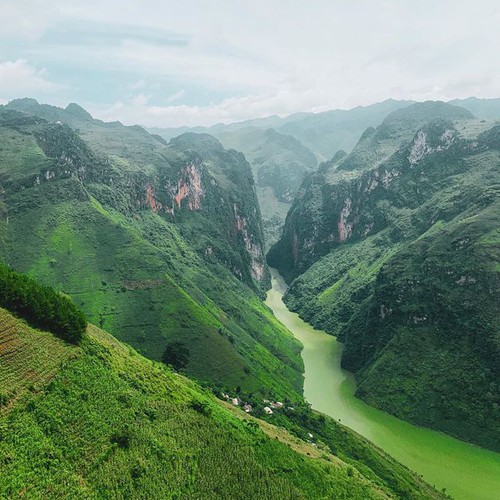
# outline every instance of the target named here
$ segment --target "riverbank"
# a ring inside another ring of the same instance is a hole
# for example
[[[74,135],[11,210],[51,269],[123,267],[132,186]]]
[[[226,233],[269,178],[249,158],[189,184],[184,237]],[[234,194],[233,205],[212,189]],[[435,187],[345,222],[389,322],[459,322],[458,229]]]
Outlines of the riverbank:
[[[342,346],[334,337],[314,328],[299,318],[297,314],[290,312],[282,300],[286,285],[278,272],[272,269],[272,288],[267,295],[266,304],[273,310],[275,315],[294,335],[305,346],[302,352],[305,368],[304,396],[314,408],[334,418],[363,435],[439,489],[443,488],[457,500],[497,500],[500,489],[500,454],[471,445],[438,432],[412,425],[366,404],[355,397],[355,381],[353,375],[341,369],[340,364]]]

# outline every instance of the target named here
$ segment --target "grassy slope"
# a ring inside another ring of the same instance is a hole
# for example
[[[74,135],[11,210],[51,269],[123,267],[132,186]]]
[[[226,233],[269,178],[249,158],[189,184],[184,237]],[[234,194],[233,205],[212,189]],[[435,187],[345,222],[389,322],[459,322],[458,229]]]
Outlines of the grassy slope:
[[[92,326],[79,347],[68,346],[48,333],[33,330],[0,308],[0,390],[3,394],[0,414],[0,495],[9,497],[21,495],[25,498],[127,498],[363,498],[386,498],[394,495],[382,479],[366,468],[359,471],[325,451],[320,454],[316,449],[271,425],[244,418],[241,413],[228,410],[194,383],[139,355],[104,332]],[[411,475],[409,498],[432,498],[440,495]],[[362,449],[373,448],[359,441]]]
[[[189,348],[191,356],[187,371],[201,380],[220,383],[232,387],[240,385],[247,390],[267,389],[287,397],[301,391],[299,345],[290,340],[290,334],[278,326],[271,315],[248,290],[246,299],[237,295],[237,290],[226,297],[228,313],[219,307],[195,286],[191,284],[193,298],[172,279],[168,263],[174,256],[146,242],[132,229],[120,224],[108,212],[96,209],[91,201],[79,203],[73,201],[55,205],[38,207],[10,219],[7,233],[9,250],[9,264],[69,294],[86,312],[92,321],[103,324],[123,340],[135,346],[146,356],[159,360],[168,342],[182,340]],[[255,330],[258,321],[258,335],[270,348],[274,343],[272,339],[278,337],[284,348],[281,356],[292,368],[282,364],[264,347],[258,344],[245,328]],[[232,317],[230,306],[245,319],[239,326]],[[191,262],[202,267],[195,255],[190,254]],[[38,245],[33,245],[33,234],[40,234]],[[197,273],[202,281],[202,274],[194,268],[191,273]],[[280,373],[284,374],[283,379],[274,379]],[[251,309],[250,300],[254,300],[255,309]],[[180,258],[176,265],[183,266]],[[212,277],[208,272],[205,281]],[[222,286],[222,280],[215,280]]]
[[[151,211],[120,212],[111,206],[120,206],[118,190],[108,196],[108,190],[97,190],[95,181],[83,185],[75,176],[37,183],[35,177],[55,168],[53,161],[44,154],[31,132],[46,128],[46,124],[34,123],[19,130],[12,127],[0,127],[2,143],[2,183],[6,186],[5,204],[8,210],[0,222],[0,251],[4,260],[13,267],[70,294],[96,324],[102,325],[149,357],[159,360],[168,342],[183,339],[192,356],[186,372],[204,381],[247,390],[273,393],[281,397],[298,396],[302,386],[300,346],[261,303],[253,291],[238,281],[215,257],[212,261],[200,259],[175,225]],[[93,193],[107,203],[101,206]]]

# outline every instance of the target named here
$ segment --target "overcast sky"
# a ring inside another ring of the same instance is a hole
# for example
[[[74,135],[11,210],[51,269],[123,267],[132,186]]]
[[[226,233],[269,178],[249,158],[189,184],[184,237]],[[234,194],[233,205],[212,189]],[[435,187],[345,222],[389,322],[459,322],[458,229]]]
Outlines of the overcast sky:
[[[153,126],[208,125],[276,114],[285,115],[299,111],[320,111],[337,108],[347,109],[388,99],[446,100],[471,96],[500,98],[500,9],[498,0],[354,0],[184,0],[142,1],[112,0],[0,0],[0,104],[17,97],[31,96],[43,102],[64,106],[75,101],[99,118]]]

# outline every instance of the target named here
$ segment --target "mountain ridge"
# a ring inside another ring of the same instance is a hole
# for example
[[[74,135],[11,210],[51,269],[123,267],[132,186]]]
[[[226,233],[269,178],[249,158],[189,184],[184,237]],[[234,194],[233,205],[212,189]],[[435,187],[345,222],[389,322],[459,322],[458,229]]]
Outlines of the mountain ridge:
[[[420,105],[396,112],[407,116],[407,130],[399,124],[391,129],[383,125],[366,133],[351,154],[336,163],[327,162],[305,180],[288,215],[281,240],[271,248],[267,259],[292,283],[284,299],[288,306],[314,325],[338,336],[346,344],[341,364],[356,374],[357,394],[371,404],[412,422],[447,432],[458,437],[495,450],[500,447],[497,411],[500,394],[496,382],[500,365],[498,355],[498,319],[500,312],[493,298],[499,285],[498,266],[499,258],[495,222],[498,218],[499,181],[498,124],[477,119],[447,104],[438,104],[432,113],[423,112],[428,121],[416,119],[424,107]]]
[[[149,357],[160,360],[169,343],[183,342],[191,354],[186,373],[201,380],[222,385],[297,397],[302,391],[302,368],[299,345],[260,301],[268,277],[264,262],[262,231],[251,171],[242,154],[212,147],[215,140],[210,139],[208,148],[200,148],[200,144],[164,145],[144,130],[80,119],[60,109],[38,107],[40,114],[51,113],[52,121],[4,107],[0,109],[2,143],[0,183],[1,187],[0,256],[11,266],[67,293],[84,309],[90,320],[105,327]],[[62,121],[65,116],[75,129]]]

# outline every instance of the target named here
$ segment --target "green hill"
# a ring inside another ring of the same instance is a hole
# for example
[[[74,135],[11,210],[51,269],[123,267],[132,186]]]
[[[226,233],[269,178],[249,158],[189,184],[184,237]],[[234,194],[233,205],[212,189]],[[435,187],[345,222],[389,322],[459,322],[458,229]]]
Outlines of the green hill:
[[[85,312],[90,321],[100,325],[150,358],[160,360],[169,343],[181,341],[191,353],[186,373],[202,381],[285,397],[297,397],[302,392],[302,364],[299,345],[260,300],[268,278],[263,256],[263,238],[259,212],[250,167],[241,153],[224,150],[218,141],[208,136],[186,135],[167,146],[139,127],[125,127],[119,124],[105,124],[72,107],[68,110],[41,105],[30,100],[21,100],[24,106],[44,117],[0,107],[0,257],[13,268],[29,274],[44,284],[70,295]]]
[[[404,487],[408,498],[441,498],[438,493],[360,437],[332,422],[347,451],[355,444],[357,457],[341,460],[325,447],[318,448],[274,426],[246,415],[242,410],[229,408],[193,382],[158,363],[147,360],[100,329],[90,326],[78,346],[68,344],[48,332],[33,329],[4,309],[0,309],[0,496],[7,498],[252,498],[261,499],[284,498],[394,498]],[[372,467],[358,460],[360,456],[372,458]]]
[[[269,259],[292,284],[286,297],[287,303],[305,319],[339,337],[345,344],[342,365],[356,374],[358,385],[357,394],[369,403],[415,423],[432,427],[495,450],[500,450],[500,387],[498,383],[500,372],[500,308],[496,298],[500,291],[498,221],[500,217],[499,191],[500,153],[499,126],[472,118],[468,111],[442,103],[421,103],[393,113],[376,129],[368,129],[352,153],[339,161],[327,162],[306,180],[290,211],[282,239],[270,250]]]

